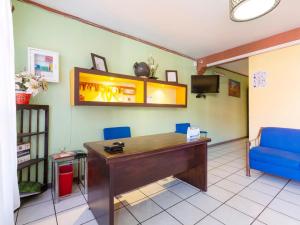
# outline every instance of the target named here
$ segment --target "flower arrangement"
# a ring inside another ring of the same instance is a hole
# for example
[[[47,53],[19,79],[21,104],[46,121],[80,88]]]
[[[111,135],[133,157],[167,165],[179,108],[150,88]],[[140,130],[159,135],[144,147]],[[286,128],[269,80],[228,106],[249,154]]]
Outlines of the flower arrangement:
[[[24,71],[15,75],[15,88],[17,92],[21,92],[29,94],[33,94],[31,95],[34,96],[38,94],[39,92],[46,91],[48,88],[48,84],[46,80],[41,76],[32,74],[28,72]]]
[[[154,63],[156,62],[155,61],[153,57],[151,55],[148,59],[148,65],[150,69],[150,74],[149,78],[155,78],[155,74],[159,65]]]

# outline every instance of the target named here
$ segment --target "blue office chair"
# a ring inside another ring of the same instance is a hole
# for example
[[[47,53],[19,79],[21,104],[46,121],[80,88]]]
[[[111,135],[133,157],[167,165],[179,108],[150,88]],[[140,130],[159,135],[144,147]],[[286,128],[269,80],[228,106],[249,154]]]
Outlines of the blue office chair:
[[[104,140],[109,140],[123,138],[131,137],[131,134],[130,127],[113,127],[109,128],[104,128],[103,130],[104,136]]]
[[[189,126],[190,128],[190,123],[180,123],[176,124],[176,129],[175,133],[178,133],[187,134],[187,130]]]

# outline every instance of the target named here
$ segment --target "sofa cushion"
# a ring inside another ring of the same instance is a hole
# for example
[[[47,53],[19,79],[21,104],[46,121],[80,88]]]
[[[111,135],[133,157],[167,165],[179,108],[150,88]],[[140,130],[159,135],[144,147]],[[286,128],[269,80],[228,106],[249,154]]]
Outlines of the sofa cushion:
[[[300,169],[300,153],[290,152],[283,150],[277,149],[258,146],[259,147],[255,147],[250,150],[250,163],[251,165],[251,161],[257,161],[261,162],[275,165],[283,167],[287,167],[296,169]]]
[[[262,129],[260,146],[265,147],[271,148],[275,148],[288,151],[300,153],[300,130],[298,129],[283,128],[271,127],[262,128]]]

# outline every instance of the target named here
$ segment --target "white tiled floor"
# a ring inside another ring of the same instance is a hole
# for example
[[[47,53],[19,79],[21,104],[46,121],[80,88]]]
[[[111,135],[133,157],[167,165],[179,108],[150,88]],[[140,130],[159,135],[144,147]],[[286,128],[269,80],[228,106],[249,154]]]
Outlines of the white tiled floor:
[[[121,225],[192,225],[219,225],[223,224],[234,225],[250,224],[255,225],[300,225],[300,182],[291,181],[252,170],[250,178],[245,176],[245,140],[214,147],[208,149],[208,191],[205,193],[196,188],[173,177],[167,178],[125,194],[120,195],[115,201],[115,225]],[[17,225],[29,224],[40,225],[98,225],[87,204],[87,196],[82,194],[78,187],[74,186],[75,194],[54,205],[50,190],[41,195],[22,203],[22,207],[15,213]]]

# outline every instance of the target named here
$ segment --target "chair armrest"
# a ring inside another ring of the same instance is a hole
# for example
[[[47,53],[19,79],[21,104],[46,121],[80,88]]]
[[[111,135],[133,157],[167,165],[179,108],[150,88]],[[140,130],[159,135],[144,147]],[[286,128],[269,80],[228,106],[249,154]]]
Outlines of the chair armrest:
[[[262,128],[260,128],[258,135],[256,138],[249,140],[246,141],[246,175],[249,176],[250,176],[250,164],[249,160],[250,162],[249,155],[250,149],[253,143],[255,145],[253,146],[258,146],[260,142],[260,139]]]
[[[250,156],[249,156],[251,145],[254,142],[256,145],[257,141],[258,138],[256,138],[252,140],[247,140],[246,143],[246,176],[250,176]]]
[[[257,146],[259,143],[259,137],[256,137],[256,138],[249,140],[248,139],[246,143],[248,148],[250,149],[251,146]]]
[[[259,132],[256,138],[249,140],[248,139],[246,145],[247,143],[247,149],[250,150],[250,148],[252,145],[253,144],[255,145],[253,146],[258,146],[260,144],[260,140],[262,129],[261,127],[259,131]]]

